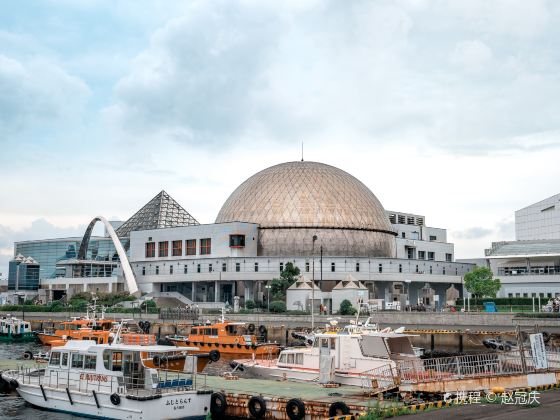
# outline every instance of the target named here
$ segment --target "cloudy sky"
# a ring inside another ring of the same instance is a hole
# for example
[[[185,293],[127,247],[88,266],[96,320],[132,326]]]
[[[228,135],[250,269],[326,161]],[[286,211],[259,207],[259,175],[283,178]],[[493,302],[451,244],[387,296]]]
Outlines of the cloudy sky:
[[[277,163],[299,159],[303,139],[306,159],[328,163],[350,172],[371,188],[387,209],[426,215],[428,225],[447,228],[458,258],[480,256],[491,241],[513,239],[513,211],[558,192],[560,152],[560,3],[553,1],[476,0],[454,1],[176,1],[47,0],[0,3],[0,271],[5,275],[14,240],[81,234],[88,221],[97,214],[123,220],[164,188],[201,222],[211,223],[231,190],[256,171]]]

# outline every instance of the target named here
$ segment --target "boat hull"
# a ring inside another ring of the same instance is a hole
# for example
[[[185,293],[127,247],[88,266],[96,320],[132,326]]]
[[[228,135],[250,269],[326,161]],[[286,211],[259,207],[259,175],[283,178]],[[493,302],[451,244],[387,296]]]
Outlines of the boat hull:
[[[269,345],[267,344],[262,344],[255,347],[233,343],[205,342],[194,342],[183,340],[179,340],[171,338],[168,338],[173,344],[179,347],[196,347],[200,350],[192,350],[188,353],[196,354],[207,353],[211,350],[218,350],[222,354],[245,355],[254,355],[258,356],[263,355],[269,355],[276,356],[279,352],[279,347],[274,344]]]
[[[22,334],[0,334],[0,342],[34,342],[37,340],[34,333],[30,332],[26,332]]]
[[[18,394],[27,402],[40,408],[52,411],[70,413],[81,416],[96,418],[123,420],[154,420],[201,419],[205,418],[210,409],[210,393],[203,394],[192,391],[164,394],[160,398],[142,401],[137,399],[130,399],[120,394],[120,404],[114,405],[110,399],[110,394],[99,392],[94,395],[92,391],[86,392],[79,392],[75,390],[70,390],[70,398],[66,389],[44,388],[45,396],[43,396],[40,386],[21,384],[17,389]],[[97,396],[98,407],[95,400]]]

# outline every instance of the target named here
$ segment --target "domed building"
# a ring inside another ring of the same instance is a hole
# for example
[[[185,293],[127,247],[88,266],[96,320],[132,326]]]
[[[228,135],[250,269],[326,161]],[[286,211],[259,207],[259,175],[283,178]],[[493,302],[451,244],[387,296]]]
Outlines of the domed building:
[[[350,174],[332,166],[316,162],[296,161],[281,164],[262,170],[245,181],[230,195],[217,216],[216,223],[221,223],[241,221],[259,224],[258,245],[258,256],[310,256],[314,250],[313,237],[318,239],[317,245],[322,247],[324,256],[396,257],[395,237],[397,233],[392,229],[383,206],[374,194],[361,182]]]
[[[106,292],[136,289],[160,300],[160,304],[176,307],[193,304],[213,308],[253,300],[267,305],[271,298],[268,286],[273,279],[278,278],[289,262],[296,266],[304,277],[298,281],[292,297],[288,289],[287,304],[289,310],[323,306],[329,312],[336,312],[341,298],[352,295],[353,304],[359,296],[365,301],[376,299],[391,307],[421,301],[430,306],[441,306],[445,301],[446,291],[452,283],[459,289],[464,273],[473,268],[471,264],[454,262],[454,246],[447,242],[446,230],[427,226],[424,216],[386,210],[368,186],[341,169],[318,162],[297,161],[279,164],[265,169],[251,176],[234,190],[224,203],[213,224],[202,224],[166,192],[161,191],[127,220],[109,223],[102,217],[93,218],[83,238],[69,238],[22,241],[15,244],[13,253],[30,256],[37,261],[41,274],[41,289],[48,299],[83,291]],[[102,220],[108,233],[105,237],[92,237],[93,225]],[[428,297],[422,290],[434,290]]]

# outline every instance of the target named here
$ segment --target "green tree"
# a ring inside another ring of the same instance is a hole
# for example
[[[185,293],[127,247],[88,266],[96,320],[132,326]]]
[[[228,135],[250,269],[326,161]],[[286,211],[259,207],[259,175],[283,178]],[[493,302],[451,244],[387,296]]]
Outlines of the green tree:
[[[465,286],[466,290],[471,293],[475,300],[475,305],[478,298],[490,297],[494,298],[501,287],[500,279],[494,279],[492,271],[486,267],[476,267],[464,276]]]
[[[282,301],[272,301],[270,304],[270,310],[271,312],[280,313],[286,312],[286,304]]]
[[[357,311],[349,300],[346,299],[342,301],[340,305],[339,314],[344,315],[355,315]]]
[[[271,281],[271,301],[284,301],[286,297],[286,291],[296,280],[300,273],[300,269],[292,263],[288,262],[281,273],[280,278],[276,278]]]

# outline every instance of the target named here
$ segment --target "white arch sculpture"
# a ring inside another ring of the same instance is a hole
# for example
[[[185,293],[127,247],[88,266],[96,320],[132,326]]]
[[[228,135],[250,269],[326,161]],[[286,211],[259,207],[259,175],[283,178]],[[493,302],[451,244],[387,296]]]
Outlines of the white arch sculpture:
[[[92,232],[95,225],[100,220],[104,225],[115,247],[117,253],[119,257],[124,276],[127,284],[128,290],[131,295],[140,296],[140,292],[132,269],[124,249],[115,231],[110,223],[103,216],[96,216],[90,223],[83,237],[78,254],[78,260],[85,260],[88,247]]]

